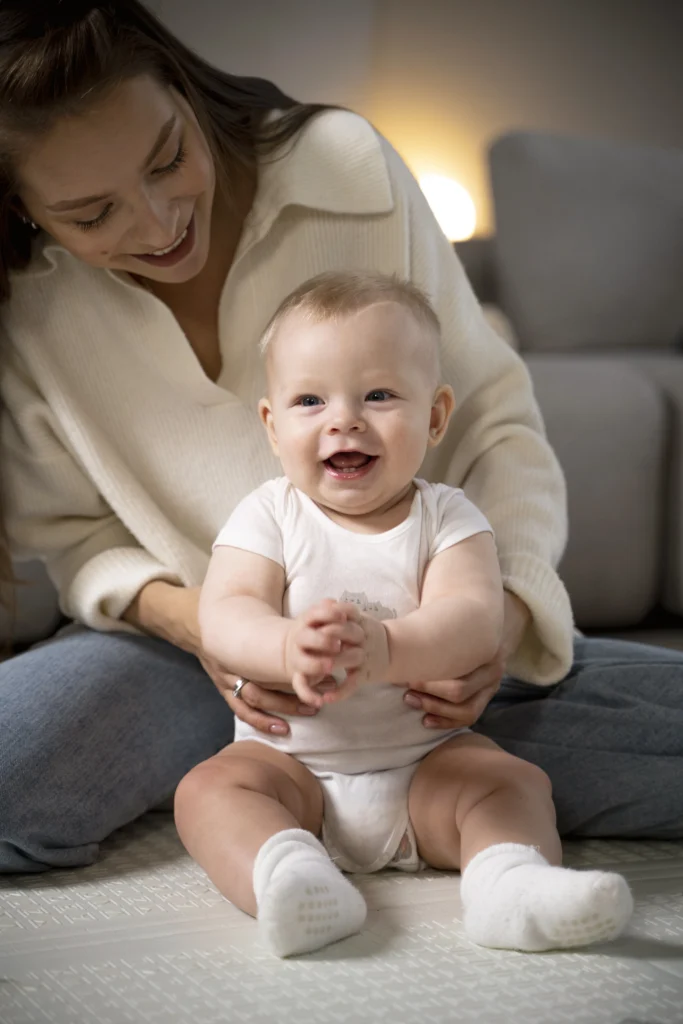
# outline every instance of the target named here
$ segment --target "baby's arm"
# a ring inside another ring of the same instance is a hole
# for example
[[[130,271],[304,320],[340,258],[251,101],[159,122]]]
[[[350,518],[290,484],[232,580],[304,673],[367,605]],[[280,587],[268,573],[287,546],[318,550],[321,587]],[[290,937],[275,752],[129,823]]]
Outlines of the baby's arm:
[[[368,649],[373,652],[368,662],[367,675],[372,680],[380,678],[388,682],[412,684],[427,680],[462,678],[494,657],[501,642],[503,619],[503,588],[495,544],[491,534],[483,531],[440,552],[427,566],[419,609],[404,617],[379,623],[364,618],[363,624],[368,634]],[[386,646],[378,632],[383,629],[386,635]]]
[[[359,616],[354,608],[331,601],[324,601],[293,621],[282,614],[285,579],[283,568],[269,558],[231,546],[217,546],[214,551],[200,597],[199,621],[203,650],[235,674],[272,683],[292,684],[299,697],[313,706],[321,706],[324,698],[313,689],[325,676],[338,669],[355,669],[361,663],[363,634],[356,622]]]
[[[268,682],[290,683],[284,664],[285,641],[289,624],[282,616],[282,604],[284,589],[284,569],[275,562],[258,554],[232,547],[215,547],[201,593],[199,607],[199,623],[203,650],[236,674]]]

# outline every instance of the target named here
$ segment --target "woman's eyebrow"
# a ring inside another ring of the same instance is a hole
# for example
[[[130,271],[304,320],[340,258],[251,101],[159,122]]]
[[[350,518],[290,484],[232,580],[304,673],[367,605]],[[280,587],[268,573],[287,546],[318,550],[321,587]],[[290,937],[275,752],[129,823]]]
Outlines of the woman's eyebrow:
[[[148,169],[164,147],[175,127],[177,119],[175,113],[162,127],[151,151],[143,164],[143,171]],[[109,199],[110,194],[103,195],[94,195],[72,200],[65,200],[46,207],[49,212],[64,212],[73,210]]]
[[[174,113],[165,124],[161,128],[159,135],[142,168],[143,171],[147,170],[157,157],[164,147],[175,127],[177,119]]]

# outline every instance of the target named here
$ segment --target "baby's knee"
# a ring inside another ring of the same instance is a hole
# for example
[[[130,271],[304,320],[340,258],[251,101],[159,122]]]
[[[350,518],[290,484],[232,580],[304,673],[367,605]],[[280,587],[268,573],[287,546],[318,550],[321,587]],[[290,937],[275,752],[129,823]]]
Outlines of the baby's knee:
[[[494,760],[488,759],[479,772],[473,767],[472,773],[461,789],[460,810],[469,809],[489,797],[502,792],[508,793],[511,798],[517,796],[533,796],[535,800],[552,802],[552,789],[550,780],[544,771],[534,764],[501,752]]]
[[[507,779],[508,784],[525,791],[531,791],[543,797],[552,798],[552,786],[550,778],[541,768],[532,763],[507,754],[505,765],[501,766],[501,780],[504,784]]]
[[[175,798],[176,808],[185,804],[195,805],[202,798],[220,793],[226,795],[230,789],[250,790],[268,795],[274,795],[277,785],[273,767],[248,756],[227,756],[223,754],[217,754],[196,766],[182,779],[177,788]]]

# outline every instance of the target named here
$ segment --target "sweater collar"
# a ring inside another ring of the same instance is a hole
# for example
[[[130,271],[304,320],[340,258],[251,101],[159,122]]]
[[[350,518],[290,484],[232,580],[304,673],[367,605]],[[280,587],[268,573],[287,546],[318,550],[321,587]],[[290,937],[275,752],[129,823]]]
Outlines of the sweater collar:
[[[379,137],[369,123],[349,111],[334,110],[315,115],[293,142],[286,143],[279,155],[264,161],[259,170],[259,185],[254,206],[266,216],[277,216],[286,206],[295,205],[343,215],[381,214],[391,212],[394,205],[388,173]]]
[[[390,181],[379,137],[369,123],[354,113],[344,110],[329,110],[313,117],[295,139],[285,144],[279,153],[263,161],[259,168],[258,188],[248,219],[253,241],[264,237],[285,207],[298,206],[341,215],[377,215],[391,212],[394,206]],[[60,256],[69,256],[62,245],[45,235],[41,249],[37,247],[31,263],[22,275],[44,276],[53,272]]]

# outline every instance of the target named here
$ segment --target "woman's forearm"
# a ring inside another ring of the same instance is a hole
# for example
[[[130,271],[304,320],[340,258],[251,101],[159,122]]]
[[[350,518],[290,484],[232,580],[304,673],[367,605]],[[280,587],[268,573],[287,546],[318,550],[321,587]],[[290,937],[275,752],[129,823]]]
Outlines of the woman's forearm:
[[[200,587],[187,588],[160,580],[154,580],[142,588],[122,615],[123,620],[145,633],[161,638],[190,653],[197,655],[201,652],[198,612]]]

